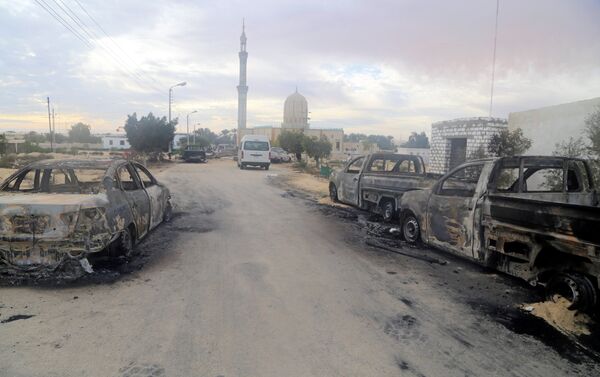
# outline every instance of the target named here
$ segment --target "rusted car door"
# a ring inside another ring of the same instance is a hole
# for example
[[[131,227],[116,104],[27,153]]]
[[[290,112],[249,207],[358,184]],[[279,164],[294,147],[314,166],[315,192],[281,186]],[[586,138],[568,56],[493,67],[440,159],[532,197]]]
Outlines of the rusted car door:
[[[150,228],[152,229],[162,222],[164,215],[165,206],[167,201],[166,192],[163,187],[159,186],[156,180],[148,170],[141,165],[136,163],[134,166],[137,173],[141,180],[150,200],[151,215],[150,224]]]
[[[338,193],[342,202],[354,205],[358,205],[359,196],[358,191],[359,180],[365,158],[363,155],[351,161],[340,175],[340,186],[338,189]]]
[[[458,168],[439,181],[433,190],[428,203],[427,218],[428,242],[443,249],[473,257],[474,221],[478,198],[482,187],[479,183],[485,163],[475,163],[462,166]]]
[[[144,189],[143,186],[132,165],[128,163],[119,167],[117,173],[121,190],[123,191],[128,202],[136,227],[138,239],[142,237],[149,231],[151,213],[150,202],[148,195]]]

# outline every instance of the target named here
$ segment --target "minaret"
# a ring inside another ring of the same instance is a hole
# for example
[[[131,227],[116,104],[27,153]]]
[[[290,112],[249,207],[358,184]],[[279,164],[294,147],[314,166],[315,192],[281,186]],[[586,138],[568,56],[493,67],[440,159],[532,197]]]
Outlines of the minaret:
[[[240,64],[239,85],[237,86],[238,92],[238,138],[241,139],[241,135],[240,130],[246,129],[247,96],[248,88],[246,84],[246,72],[247,60],[248,54],[246,50],[246,43],[247,39],[245,33],[245,23],[243,20],[243,30],[240,39],[240,43],[241,45],[239,55]]]

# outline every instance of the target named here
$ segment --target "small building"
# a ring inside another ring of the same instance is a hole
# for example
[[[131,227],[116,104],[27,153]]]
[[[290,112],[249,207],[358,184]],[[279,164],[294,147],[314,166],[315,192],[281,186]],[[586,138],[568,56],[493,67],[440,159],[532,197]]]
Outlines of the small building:
[[[252,128],[239,128],[238,135],[240,142],[244,135],[266,135],[272,143],[277,140],[282,131],[303,132],[306,136],[320,138],[325,137],[332,145],[331,159],[345,159],[346,155],[343,148],[343,129],[318,129],[310,128],[308,113],[308,104],[306,98],[296,91],[287,97],[284,103],[283,121],[281,127],[265,126],[260,126]]]
[[[502,130],[507,128],[508,121],[502,118],[480,117],[474,117],[470,118],[461,118],[452,120],[437,122],[432,124],[430,156],[430,171],[434,173],[438,173],[442,174],[463,163],[471,156],[475,155],[482,148],[486,149],[493,135],[497,134]]]
[[[344,144],[343,139],[344,134],[342,129],[300,129],[288,128],[286,129],[278,127],[268,126],[260,126],[258,127],[242,129],[239,137],[241,138],[246,135],[263,135],[268,137],[271,142],[273,142],[277,140],[282,131],[292,131],[304,133],[306,136],[320,138],[325,136],[332,145],[332,152],[330,158],[333,159],[344,159],[345,157],[343,147]]]
[[[101,135],[102,143],[102,149],[117,149],[121,150],[130,149],[131,147],[128,140],[126,135],[120,134],[108,134],[104,135]]]
[[[532,140],[532,145],[526,154],[541,155],[551,155],[557,146],[555,145],[567,140],[571,137],[575,139],[583,136],[585,141],[585,120],[593,112],[600,110],[600,97],[574,102],[513,113],[509,113],[508,124],[509,130],[522,129],[523,135]]]

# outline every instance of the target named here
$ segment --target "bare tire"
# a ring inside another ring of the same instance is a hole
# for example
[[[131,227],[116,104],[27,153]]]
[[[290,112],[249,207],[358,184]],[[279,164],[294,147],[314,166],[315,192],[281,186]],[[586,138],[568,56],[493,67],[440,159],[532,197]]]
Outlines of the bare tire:
[[[420,239],[420,228],[417,218],[411,213],[409,213],[404,216],[402,223],[402,233],[406,241],[410,243],[417,243]]]
[[[554,301],[557,296],[562,296],[570,302],[568,309],[573,310],[589,311],[593,309],[597,306],[597,292],[592,282],[586,276],[575,273],[560,273],[553,277],[548,283],[546,287],[546,295],[547,299]]]
[[[334,183],[330,184],[329,189],[330,198],[333,202],[337,202],[339,201],[338,196],[337,188]]]
[[[119,254],[128,258],[132,256],[134,251],[134,237],[130,225],[130,227],[123,229],[119,237],[116,241],[116,246]]]
[[[392,200],[386,200],[382,203],[381,207],[381,211],[383,219],[386,222],[390,222],[394,219],[395,215],[395,206]]]
[[[163,216],[163,222],[170,222],[172,218],[172,213],[173,209],[170,201],[171,200],[167,201]]]

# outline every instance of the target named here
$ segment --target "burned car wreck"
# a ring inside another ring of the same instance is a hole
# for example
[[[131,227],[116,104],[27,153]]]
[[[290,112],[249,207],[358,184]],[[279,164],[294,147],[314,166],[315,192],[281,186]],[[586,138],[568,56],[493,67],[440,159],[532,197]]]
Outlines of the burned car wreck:
[[[404,193],[401,202],[401,228],[405,239],[410,242],[421,241],[429,245],[475,260],[484,265],[522,279],[533,285],[545,286],[549,295],[559,294],[571,301],[571,308],[589,310],[597,308],[600,276],[600,211],[598,193],[590,167],[585,160],[550,156],[522,156],[471,161],[457,167],[439,180],[432,188]]]
[[[7,178],[0,187],[0,276],[37,278],[58,277],[67,279],[76,278],[92,270],[91,263],[98,258],[129,258],[133,253],[135,243],[160,223],[170,218],[172,210],[169,190],[157,181],[144,166],[124,160],[112,160],[75,159],[71,160],[46,160],[32,163]]]

